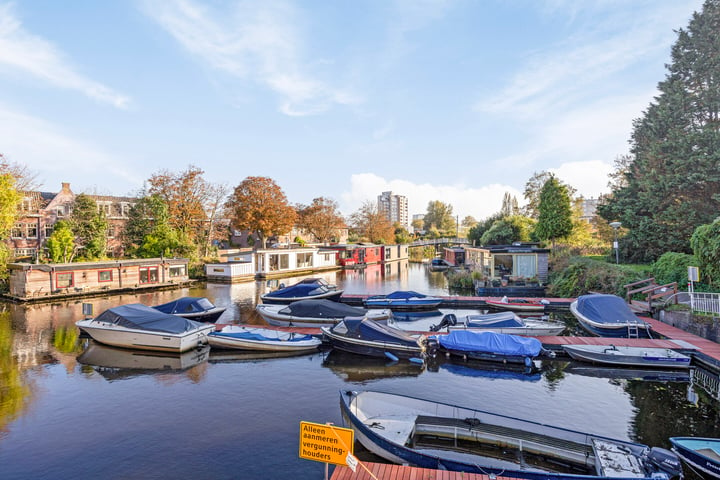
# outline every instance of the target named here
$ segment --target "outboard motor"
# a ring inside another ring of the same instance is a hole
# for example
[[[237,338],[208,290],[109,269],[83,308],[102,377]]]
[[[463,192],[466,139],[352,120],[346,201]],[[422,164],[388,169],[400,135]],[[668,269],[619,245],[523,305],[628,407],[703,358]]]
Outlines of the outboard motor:
[[[671,478],[682,478],[683,474],[681,461],[675,453],[667,449],[656,447],[652,447],[647,454],[647,460],[651,463],[663,472],[664,472]]]
[[[430,331],[436,332],[446,327],[453,326],[457,324],[457,317],[452,313],[450,314],[446,314],[438,325],[434,325],[430,326]]]

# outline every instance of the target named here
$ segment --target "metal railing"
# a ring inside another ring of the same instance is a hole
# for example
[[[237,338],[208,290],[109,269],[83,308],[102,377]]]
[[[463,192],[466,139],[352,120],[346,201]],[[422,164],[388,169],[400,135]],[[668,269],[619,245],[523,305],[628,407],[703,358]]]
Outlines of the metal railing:
[[[701,312],[720,316],[720,293],[691,292],[689,293],[690,299],[690,306],[694,312]]]

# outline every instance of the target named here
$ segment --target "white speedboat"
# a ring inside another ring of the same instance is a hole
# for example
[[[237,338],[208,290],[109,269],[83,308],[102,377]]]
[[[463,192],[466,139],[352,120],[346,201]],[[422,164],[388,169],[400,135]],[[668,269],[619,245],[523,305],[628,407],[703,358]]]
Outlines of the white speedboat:
[[[79,321],[75,324],[96,341],[108,345],[127,348],[172,352],[184,352],[207,343],[208,334],[215,329],[215,325],[198,322],[174,315],[164,313],[143,304],[128,304],[109,309],[94,318]]]
[[[607,345],[563,345],[563,349],[574,359],[594,363],[610,365],[651,367],[656,368],[689,368],[691,361],[691,357],[667,348],[653,348]]]
[[[438,325],[431,326],[431,331],[439,331],[446,327],[448,331],[464,329],[475,331],[486,331],[503,334],[531,336],[550,336],[559,335],[565,330],[566,324],[559,322],[547,321],[536,318],[523,318],[510,311],[485,314],[468,315],[458,320],[454,314],[446,314]]]
[[[319,338],[313,336],[246,325],[228,325],[219,331],[213,332],[207,337],[212,348],[218,348],[261,351],[284,352],[306,352],[317,350],[323,342]]]

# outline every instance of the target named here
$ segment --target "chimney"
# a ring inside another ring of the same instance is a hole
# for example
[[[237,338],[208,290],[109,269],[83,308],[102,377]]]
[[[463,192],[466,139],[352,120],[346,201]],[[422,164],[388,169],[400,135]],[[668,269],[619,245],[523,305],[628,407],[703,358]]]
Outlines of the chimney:
[[[62,192],[65,193],[71,193],[70,187],[70,183],[68,182],[62,182]]]

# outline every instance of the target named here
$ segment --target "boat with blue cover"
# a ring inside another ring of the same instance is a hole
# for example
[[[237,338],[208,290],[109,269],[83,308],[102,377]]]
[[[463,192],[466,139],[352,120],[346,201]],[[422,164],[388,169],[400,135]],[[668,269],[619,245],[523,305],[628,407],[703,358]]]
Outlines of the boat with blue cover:
[[[208,342],[212,348],[218,348],[261,351],[284,352],[295,352],[299,353],[317,350],[323,342],[314,336],[256,327],[247,325],[229,325],[218,331],[208,334]]]
[[[431,338],[437,341],[440,349],[450,355],[458,356],[463,358],[493,362],[517,364],[528,366],[532,366],[532,360],[541,355],[553,356],[552,352],[545,350],[540,341],[535,338],[489,332],[478,332],[470,330],[454,330],[445,335],[438,335]]]
[[[106,310],[95,318],[77,321],[76,325],[95,340],[103,344],[126,348],[172,352],[184,352],[207,343],[208,334],[215,329],[215,325],[211,324],[198,322],[178,316],[164,313],[146,305],[137,303],[118,306]]]
[[[445,328],[449,331],[454,330],[467,329],[475,331],[488,331],[498,333],[531,336],[548,336],[559,335],[565,330],[566,326],[563,322],[546,321],[541,318],[524,318],[511,311],[493,313],[466,315],[459,320],[455,314],[446,314],[439,324],[430,326],[430,331],[439,331]]]
[[[359,318],[347,318],[332,327],[320,327],[324,337],[333,348],[344,351],[374,357],[422,359],[428,352],[428,339],[423,335],[413,335],[405,331],[372,320],[365,317]]]
[[[275,326],[312,327],[333,326],[347,317],[360,317],[365,316],[377,321],[386,320],[392,316],[392,311],[388,309],[381,309],[369,310],[351,306],[346,304],[325,299],[311,299],[293,302],[289,304],[258,304],[255,308],[259,315],[269,324]]]
[[[605,294],[590,294],[581,296],[571,303],[570,308],[571,313],[576,317],[580,325],[591,334],[604,337],[643,338],[652,338],[651,326],[636,315],[622,298],[615,295]]]
[[[226,307],[220,307],[216,306],[205,297],[181,297],[170,302],[152,307],[157,310],[169,314],[175,315],[201,322],[215,323],[220,316],[225,312]]]
[[[686,437],[672,437],[668,440],[671,442],[673,451],[689,466],[695,471],[700,473],[703,478],[711,477],[720,479],[720,438]]]
[[[632,442],[540,423],[517,417],[402,395],[373,391],[348,391],[340,393],[341,412],[348,425],[354,430],[356,440],[373,453],[393,463],[406,464],[423,468],[480,474],[491,477],[514,478],[530,480],[605,480],[610,479],[665,480],[682,476],[682,466],[678,456],[668,450]]]
[[[442,298],[430,296],[413,291],[396,291],[386,295],[374,295],[370,296],[363,301],[366,308],[389,308],[393,310],[434,310],[442,303]]]
[[[287,287],[283,287],[263,295],[261,297],[262,302],[268,304],[289,304],[296,301],[314,299],[325,299],[333,301],[339,301],[344,290],[335,287],[320,279],[307,279]]]

